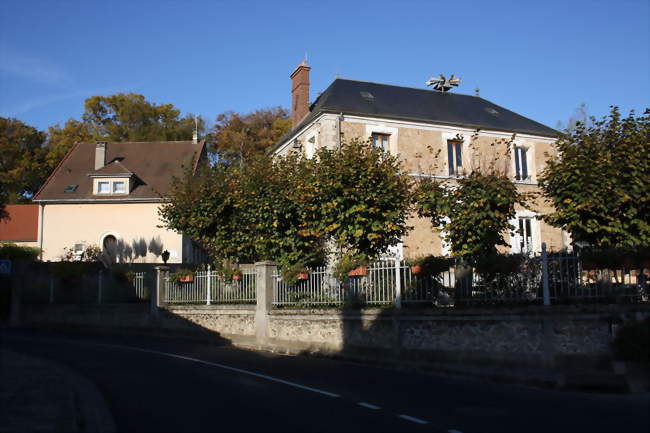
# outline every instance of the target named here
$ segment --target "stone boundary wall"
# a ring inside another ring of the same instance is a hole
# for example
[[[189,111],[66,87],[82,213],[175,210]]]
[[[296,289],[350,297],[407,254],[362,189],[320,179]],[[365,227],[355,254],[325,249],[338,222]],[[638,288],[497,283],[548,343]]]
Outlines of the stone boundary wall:
[[[650,318],[650,309],[637,306],[598,306],[587,309],[555,307],[551,310],[530,308],[511,311],[495,310],[455,311],[409,311],[389,309],[347,310],[319,310],[273,309],[266,315],[263,335],[258,335],[259,327],[254,305],[169,306],[152,315],[147,304],[111,304],[105,305],[24,305],[22,324],[28,326],[48,326],[107,328],[124,330],[137,329],[155,333],[192,335],[229,340],[234,343],[250,343],[292,353],[317,352],[385,359],[448,363],[461,363],[480,366],[545,368],[580,363],[587,366],[609,358],[611,342],[624,321]]]

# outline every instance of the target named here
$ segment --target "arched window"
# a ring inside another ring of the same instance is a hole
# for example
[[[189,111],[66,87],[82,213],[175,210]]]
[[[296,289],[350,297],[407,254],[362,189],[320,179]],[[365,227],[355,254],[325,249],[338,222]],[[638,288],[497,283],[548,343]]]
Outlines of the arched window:
[[[103,240],[103,250],[110,259],[111,263],[115,263],[117,254],[116,255],[116,250],[117,242],[116,237],[112,235],[106,235]]]

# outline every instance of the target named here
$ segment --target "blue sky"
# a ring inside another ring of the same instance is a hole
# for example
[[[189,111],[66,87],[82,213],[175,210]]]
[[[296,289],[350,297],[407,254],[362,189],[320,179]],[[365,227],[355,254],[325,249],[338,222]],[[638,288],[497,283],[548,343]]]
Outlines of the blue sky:
[[[649,0],[587,1],[350,1],[150,1],[70,1],[0,0],[0,116],[15,117],[40,128],[81,116],[85,97],[133,91],[156,103],[172,103],[184,113],[200,114],[210,121],[226,109],[244,112],[277,105],[290,106],[289,74],[306,55],[311,66],[311,99],[330,84],[337,73],[346,78],[424,88],[424,82],[433,75],[454,73],[464,80],[455,92],[472,94],[477,86],[485,98],[552,127],[569,118],[579,104],[586,103],[590,115],[604,115],[611,104],[641,112],[650,105],[650,4]]]

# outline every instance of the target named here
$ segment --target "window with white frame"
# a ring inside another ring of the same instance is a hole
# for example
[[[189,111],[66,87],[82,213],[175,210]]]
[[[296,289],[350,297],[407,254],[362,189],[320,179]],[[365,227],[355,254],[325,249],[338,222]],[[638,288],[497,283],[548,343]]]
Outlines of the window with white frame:
[[[113,194],[124,194],[126,191],[125,186],[125,182],[123,181],[113,181],[112,184],[112,188]]]
[[[526,180],[530,177],[529,173],[528,162],[528,153],[529,149],[527,147],[519,146],[514,147],[515,171],[515,176],[516,180]]]
[[[533,251],[533,241],[532,226],[533,226],[531,217],[518,217],[517,220],[517,227],[518,233],[517,239],[519,246],[519,252],[524,253],[529,253]]]
[[[448,157],[448,161],[449,175],[456,175],[461,174],[463,169],[462,164],[462,142],[455,140],[448,140],[447,143]]]
[[[108,181],[98,181],[97,184],[97,193],[100,194],[109,194],[110,192],[110,182]]]
[[[112,179],[108,178],[100,178],[98,179],[94,179],[94,185],[93,190],[95,195],[125,195],[129,193],[129,178],[116,178]]]
[[[373,133],[371,137],[372,143],[373,146],[381,149],[385,151],[386,152],[388,152],[389,148],[389,141],[390,135],[388,134],[377,133]]]

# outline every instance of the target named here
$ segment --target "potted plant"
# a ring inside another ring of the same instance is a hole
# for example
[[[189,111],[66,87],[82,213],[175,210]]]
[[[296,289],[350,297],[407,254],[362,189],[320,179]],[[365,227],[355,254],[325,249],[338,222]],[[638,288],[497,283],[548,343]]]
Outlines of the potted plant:
[[[235,281],[239,281],[243,278],[243,274],[240,270],[236,270],[232,275],[232,280]]]
[[[366,276],[368,273],[368,267],[369,261],[367,257],[359,256],[353,256],[345,255],[339,259],[335,266],[335,277],[340,280],[344,280],[348,277],[357,277]]]
[[[178,270],[170,275],[170,279],[175,282],[180,283],[186,283],[193,282],[194,277],[194,273],[192,270],[186,269],[178,269]]]
[[[407,260],[407,264],[411,267],[411,271],[413,275],[429,276],[430,275],[437,275],[448,270],[453,263],[452,259],[448,257],[440,257],[432,255],[418,257]]]
[[[309,278],[309,273],[305,271],[306,272],[298,272],[297,275],[297,279],[300,280],[308,280]]]
[[[294,264],[289,264],[281,265],[281,277],[284,282],[290,286],[296,285],[300,281],[308,280],[309,276],[307,267],[302,263],[298,263]]]
[[[125,276],[127,280],[129,283],[133,283],[133,282],[135,278],[135,273],[132,271],[127,271],[125,274]]]

